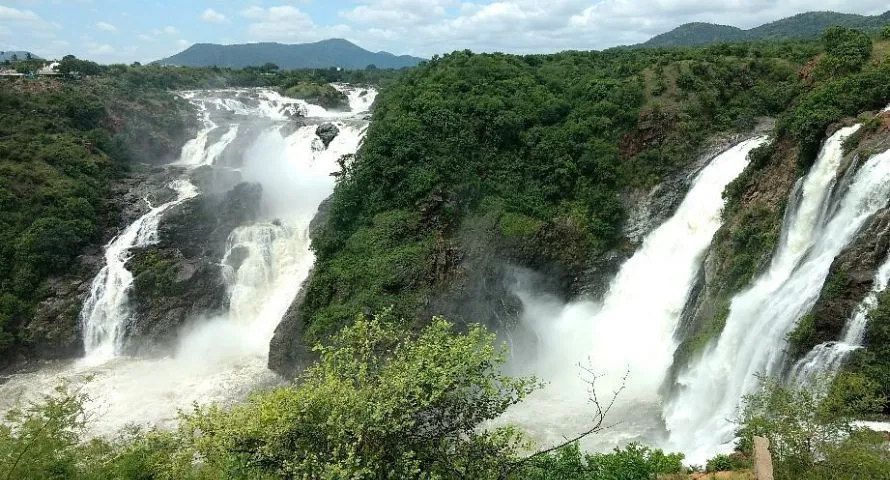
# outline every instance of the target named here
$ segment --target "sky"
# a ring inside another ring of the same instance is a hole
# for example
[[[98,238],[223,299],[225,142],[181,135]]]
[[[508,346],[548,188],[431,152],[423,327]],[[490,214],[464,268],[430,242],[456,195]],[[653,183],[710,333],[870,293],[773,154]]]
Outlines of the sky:
[[[545,53],[569,49],[588,50],[641,42],[690,21],[704,21],[748,28],[804,11],[826,10],[875,15],[890,8],[886,0],[453,0],[145,0],[135,1],[81,0],[0,0],[0,50],[27,50],[46,59],[72,54],[104,63],[148,62],[166,57],[199,42],[228,44],[267,41],[301,43],[343,37],[365,48],[424,57],[464,49],[518,53]]]

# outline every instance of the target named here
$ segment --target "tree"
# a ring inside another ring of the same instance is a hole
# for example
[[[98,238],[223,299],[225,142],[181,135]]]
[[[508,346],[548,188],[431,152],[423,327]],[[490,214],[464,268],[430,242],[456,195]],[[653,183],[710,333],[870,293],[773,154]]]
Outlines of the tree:
[[[423,471],[424,478],[497,478],[501,467],[516,461],[520,437],[512,427],[488,428],[482,426],[530,393],[538,383],[532,378],[511,378],[498,373],[506,352],[494,346],[494,336],[475,326],[465,334],[454,334],[450,324],[439,317],[413,339],[406,340],[388,309],[372,319],[361,318],[337,335],[329,346],[316,348],[321,358],[292,384],[254,397],[229,411],[214,407],[199,409],[185,421],[195,436],[198,452],[207,464],[231,478],[266,475],[311,478],[418,478]]]
[[[844,386],[829,388],[824,379],[812,388],[786,387],[773,379],[762,378],[760,390],[744,398],[744,407],[739,420],[740,427],[737,433],[739,450],[751,455],[754,435],[768,437],[775,468],[775,480],[858,478],[890,478],[890,452],[883,448],[881,436],[855,427],[851,422],[854,412],[873,409],[881,400],[875,397],[854,378],[843,379]]]
[[[12,54],[11,58],[12,62],[14,62],[18,61],[18,55],[16,54]]]
[[[26,53],[26,58],[28,61],[32,60],[33,57],[31,53],[29,52]]]
[[[884,40],[890,40],[890,25],[885,25],[881,30],[880,34],[880,38]]]
[[[822,36],[822,40],[825,46],[827,56],[822,62],[821,68],[828,74],[833,75],[859,71],[870,56],[873,47],[871,39],[866,33],[853,29],[836,26],[825,31]]]

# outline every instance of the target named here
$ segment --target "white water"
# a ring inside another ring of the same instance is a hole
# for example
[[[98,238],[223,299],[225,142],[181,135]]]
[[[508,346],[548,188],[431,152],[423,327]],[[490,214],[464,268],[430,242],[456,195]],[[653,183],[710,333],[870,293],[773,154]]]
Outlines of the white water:
[[[751,288],[735,297],[722,335],[689,370],[678,377],[680,390],[664,409],[664,420],[670,432],[670,448],[685,452],[690,461],[700,463],[718,450],[730,448],[735,425],[731,422],[737,416],[741,397],[755,390],[758,384],[756,374],[776,375],[784,359],[785,338],[799,320],[814,304],[833,260],[871,215],[886,204],[890,188],[890,153],[873,156],[858,170],[837,205],[829,205],[842,154],[841,142],[859,127],[849,127],[841,130],[827,140],[816,163],[803,182],[800,196],[786,215],[781,242],[768,271],[756,279]]]
[[[113,435],[128,423],[167,425],[174,421],[178,409],[189,409],[193,402],[226,404],[243,398],[256,387],[275,383],[281,380],[266,368],[269,340],[315,261],[309,247],[308,226],[322,200],[332,192],[340,155],[357,151],[367,124],[354,116],[360,114],[364,104],[355,105],[352,113],[326,114],[341,131],[326,150],[313,150],[315,125],[304,126],[285,139],[280,133],[283,118],[281,104],[263,104],[272,93],[259,90],[260,106],[251,108],[238,122],[277,120],[264,130],[245,152],[241,170],[245,180],[262,183],[266,219],[234,229],[228,240],[226,255],[219,260],[228,284],[229,311],[220,317],[191,320],[191,327],[182,333],[171,357],[150,359],[115,356],[112,349],[76,362],[54,364],[36,373],[16,375],[0,388],[0,409],[8,408],[19,398],[32,399],[49,392],[62,381],[73,384],[90,397],[88,407],[94,414],[90,432],[97,435]],[[102,321],[94,323],[92,314],[85,322],[85,328],[97,331],[98,344],[113,343],[125,325],[127,290],[133,279],[124,267],[127,245],[137,245],[139,240],[155,241],[157,225],[164,211],[186,194],[182,193],[169,205],[158,207],[128,228],[108,247],[109,270],[118,273],[124,280],[110,281],[101,273],[93,283],[101,285],[94,298],[108,298],[87,303],[117,306],[103,309]],[[214,144],[206,144],[207,122],[199,137],[184,148],[183,153],[202,160],[181,159],[179,164],[194,165],[209,163],[243,130],[234,125]],[[220,104],[217,92],[190,92],[186,95],[206,112]],[[228,266],[228,257],[235,248],[248,251],[237,271]],[[185,193],[191,196],[198,194],[193,187]],[[129,243],[122,239],[132,237],[138,240]]]
[[[81,311],[85,351],[91,361],[102,361],[118,354],[124,332],[123,328],[129,315],[128,306],[128,292],[133,282],[133,275],[124,267],[130,256],[130,251],[134,248],[146,246],[157,242],[157,231],[160,219],[164,212],[170,208],[196,196],[198,192],[194,185],[185,180],[175,180],[170,185],[176,192],[176,196],[168,202],[153,208],[130,225],[105,247],[105,265],[93,280],[90,294]]]
[[[748,163],[748,153],[766,139],[756,138],[738,145],[718,156],[701,172],[675,214],[647,237],[638,252],[621,267],[601,305],[586,300],[566,305],[523,291],[518,292],[524,304],[523,320],[536,334],[540,344],[538,361],[530,368],[549,384],[522,404],[509,411],[502,420],[524,426],[541,444],[551,444],[589,428],[592,407],[588,401],[588,393],[578,363],[583,364],[602,377],[596,384],[599,396],[604,399],[619,387],[623,376],[628,373],[626,388],[619,398],[618,409],[608,421],[622,421],[621,427],[592,439],[592,448],[607,448],[632,440],[652,440],[659,430],[657,414],[658,391],[670,367],[677,343],[673,338],[684,306],[693,286],[705,252],[720,225],[723,205],[722,193],[728,183],[738,176]]]
[[[890,256],[876,272],[872,289],[862,301],[846,324],[841,340],[823,343],[816,346],[803,358],[794,365],[789,375],[789,379],[792,383],[801,385],[812,384],[818,380],[831,376],[837,372],[851,353],[862,347],[868,319],[868,314],[878,305],[878,295],[885,290],[890,280]]]

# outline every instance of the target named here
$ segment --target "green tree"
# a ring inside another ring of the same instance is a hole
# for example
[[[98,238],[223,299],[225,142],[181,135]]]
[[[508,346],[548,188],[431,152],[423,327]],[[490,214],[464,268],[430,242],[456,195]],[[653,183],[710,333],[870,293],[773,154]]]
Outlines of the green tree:
[[[821,61],[826,72],[835,75],[840,73],[855,72],[860,70],[871,54],[873,46],[871,39],[866,33],[858,30],[836,26],[825,31],[822,36],[822,40],[825,46],[827,56]]]
[[[759,392],[744,397],[745,405],[739,420],[740,427],[737,433],[739,438],[738,449],[751,456],[754,436],[762,436],[769,439],[775,470],[775,480],[822,479],[857,479],[890,478],[890,452],[883,448],[881,435],[856,428],[851,421],[855,412],[871,409],[880,404],[880,399],[864,391],[851,392],[843,389],[828,390],[827,380],[820,380],[813,388],[785,387],[774,379],[763,378]]]
[[[202,408],[186,418],[186,425],[194,434],[197,451],[206,464],[228,478],[255,478],[266,476],[305,478],[497,478],[504,466],[516,461],[520,437],[511,427],[491,428],[484,425],[529,394],[538,383],[532,378],[510,378],[500,373],[506,351],[494,346],[494,336],[475,326],[465,334],[455,334],[447,321],[437,318],[417,336],[407,340],[388,310],[371,319],[360,319],[333,339],[330,346],[316,348],[320,359],[293,383],[252,397],[249,401],[228,411],[218,407]]]

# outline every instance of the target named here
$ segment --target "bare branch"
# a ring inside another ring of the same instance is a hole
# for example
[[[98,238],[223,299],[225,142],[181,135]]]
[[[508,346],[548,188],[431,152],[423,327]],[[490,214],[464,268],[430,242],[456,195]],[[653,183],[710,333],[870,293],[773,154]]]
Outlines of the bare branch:
[[[614,406],[619,395],[626,388],[626,384],[630,371],[626,371],[621,380],[619,387],[614,391],[607,403],[601,401],[596,389],[596,381],[603,376],[595,373],[592,368],[579,363],[578,366],[590,376],[583,381],[588,384],[589,400],[594,407],[593,423],[592,427],[570,438],[565,438],[564,442],[536,452],[526,457],[511,463],[501,473],[501,479],[505,478],[519,467],[533,459],[556,451],[591,435],[613,427],[618,424],[604,425],[607,416]]]

